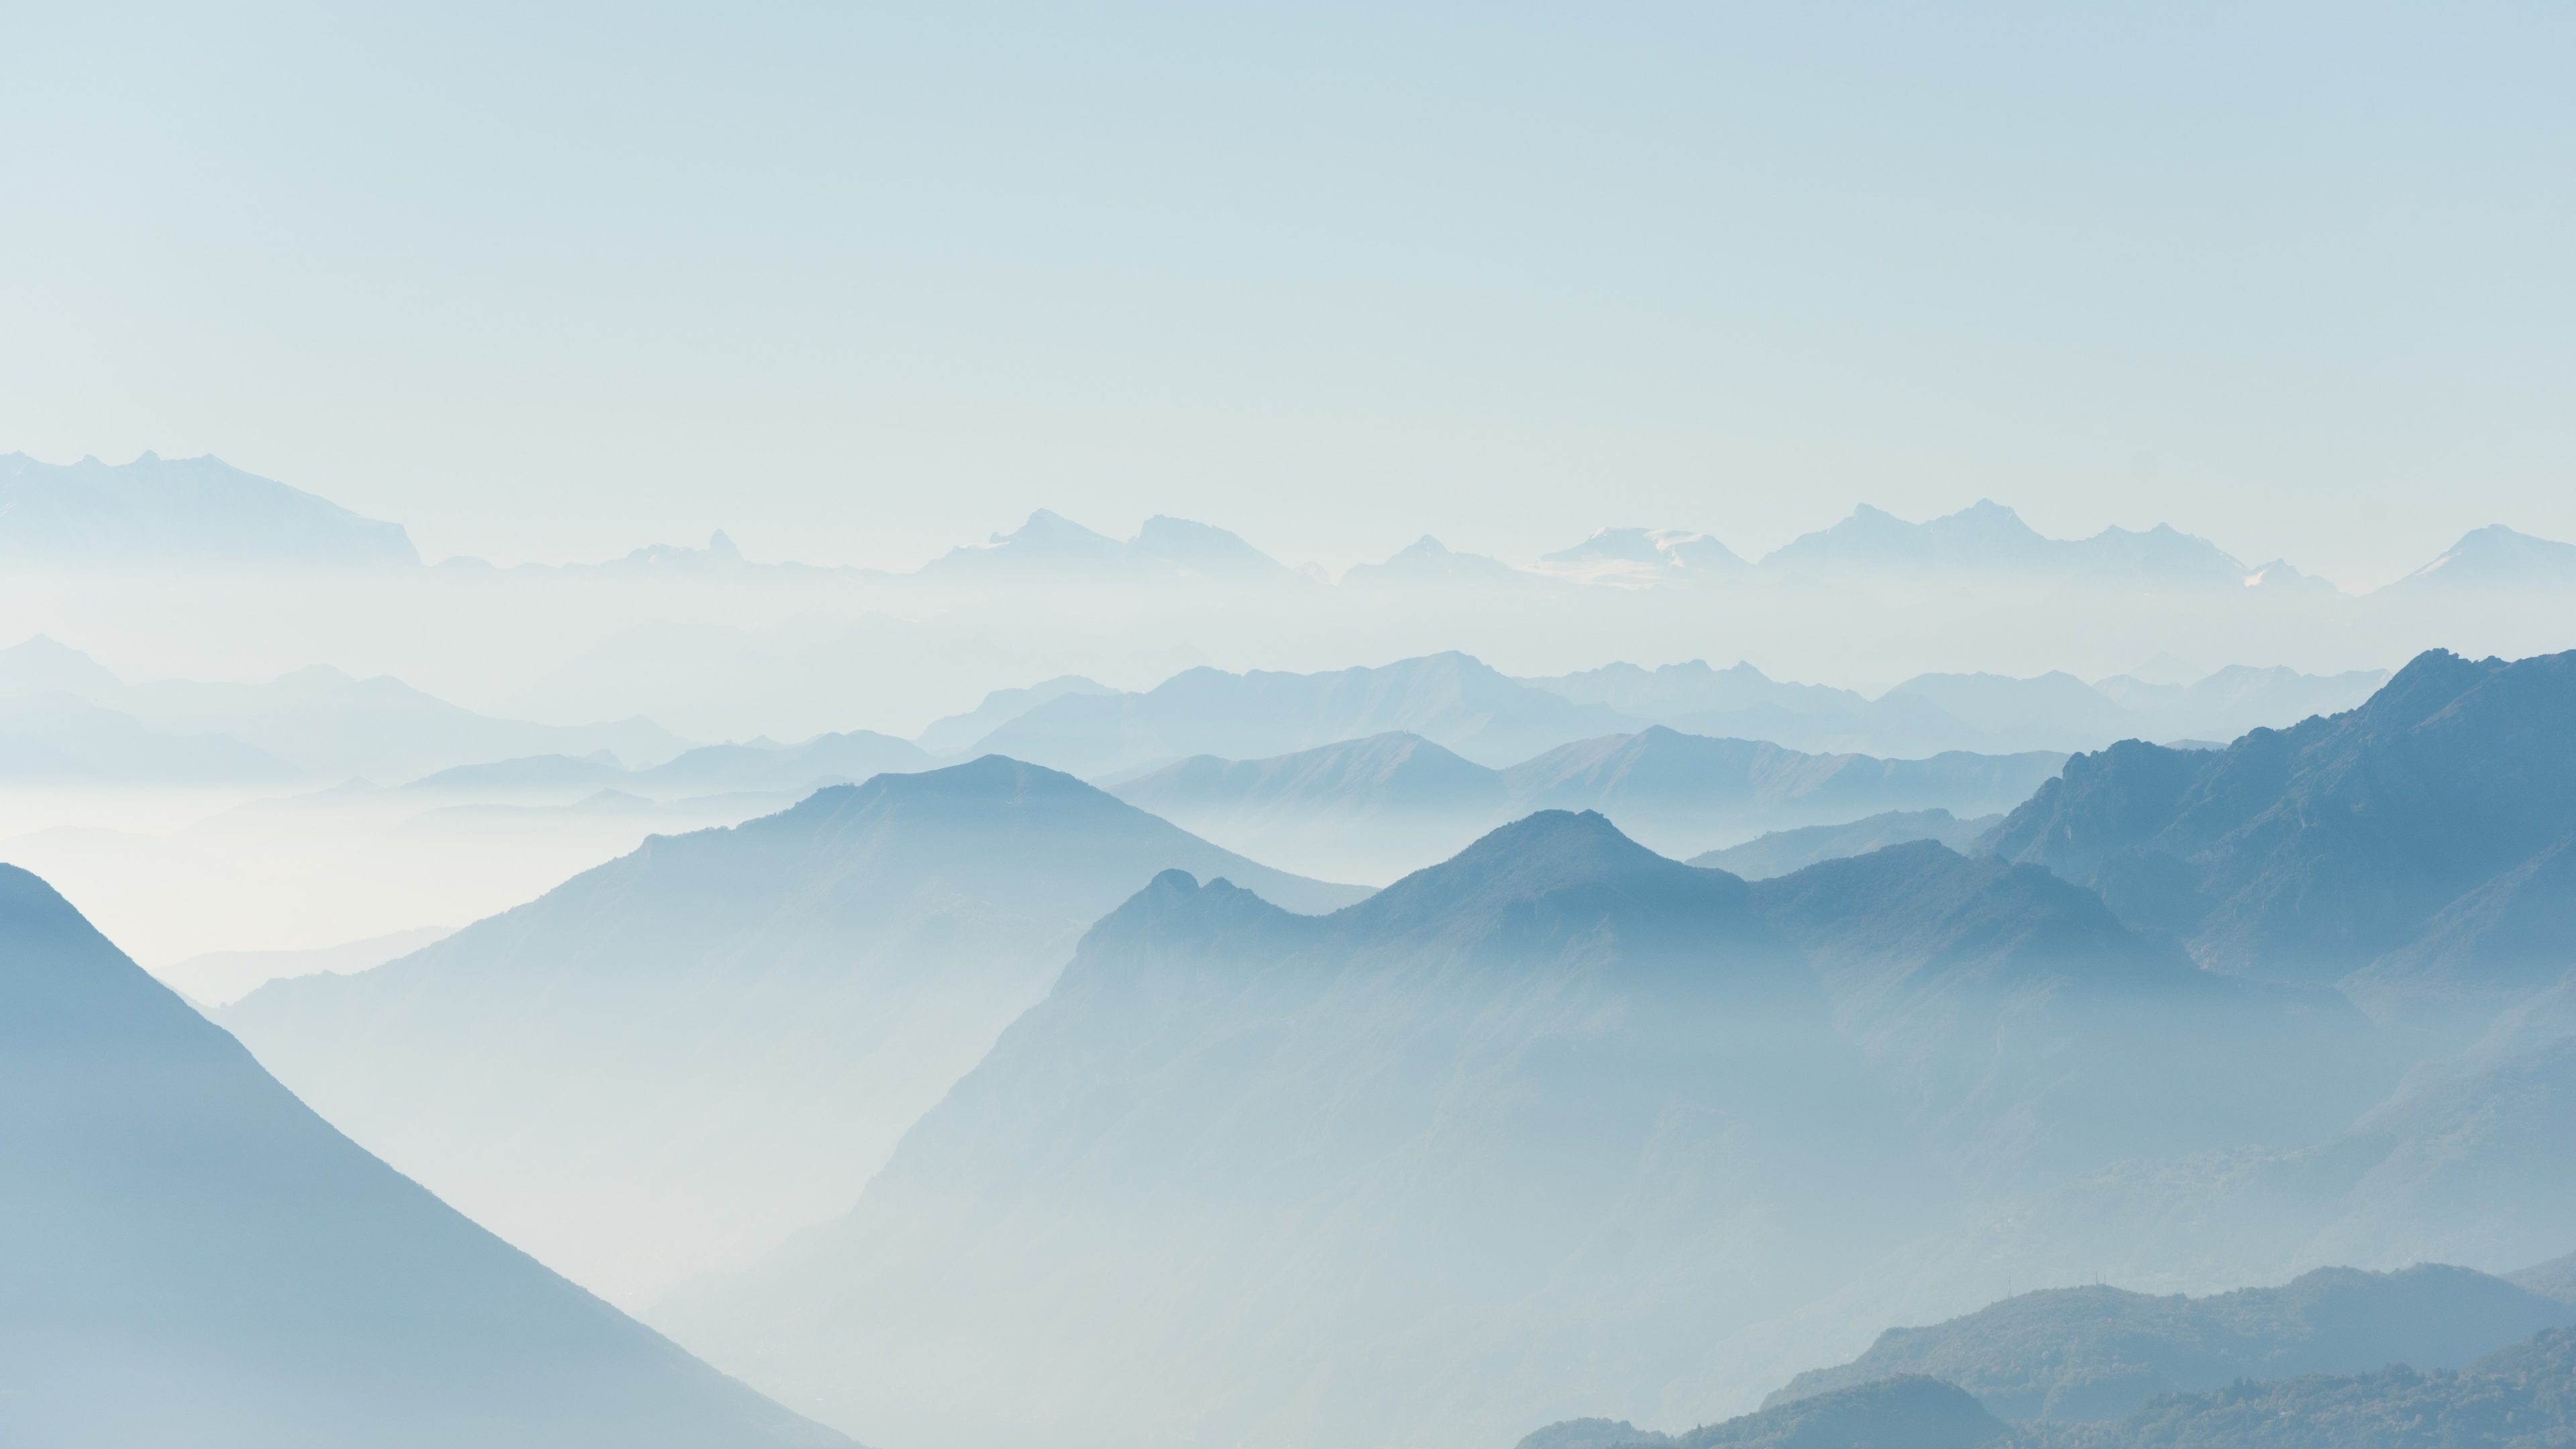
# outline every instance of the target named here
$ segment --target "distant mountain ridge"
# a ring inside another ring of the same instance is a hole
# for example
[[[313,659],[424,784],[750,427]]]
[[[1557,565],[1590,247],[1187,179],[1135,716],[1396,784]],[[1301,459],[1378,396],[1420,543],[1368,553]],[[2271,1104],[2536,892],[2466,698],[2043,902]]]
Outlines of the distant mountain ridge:
[[[1801,536],[1764,557],[1757,566],[1764,574],[1841,582],[1873,574],[1954,575],[1972,573],[2079,581],[2088,584],[2141,582],[2267,590],[2333,592],[2332,586],[2277,561],[2252,569],[2207,541],[2163,525],[2141,532],[2112,526],[2085,540],[2051,539],[2030,528],[2013,509],[1982,499],[1969,508],[1922,523],[1911,523],[1865,504],[1829,529]]]
[[[558,574],[633,582],[771,577],[827,582],[995,587],[1151,582],[1310,587],[1326,578],[1312,566],[1294,570],[1222,527],[1157,514],[1121,541],[1039,508],[1019,528],[949,550],[910,573],[791,562],[749,563],[721,529],[700,549],[655,544],[603,562],[497,568],[479,558],[456,557],[426,571],[401,525],[363,518],[319,496],[239,470],[211,456],[167,461],[148,451],[127,464],[47,464],[21,453],[0,456],[0,556],[26,564],[115,568],[177,564],[221,571],[276,566],[405,570],[450,579]],[[2162,523],[2141,531],[2112,526],[2084,539],[2041,536],[2007,506],[1985,499],[1918,524],[1864,503],[1832,526],[1802,535],[1750,564],[1709,534],[1669,528],[1605,527],[1524,567],[1485,555],[1454,551],[1427,535],[1381,562],[1353,566],[1341,582],[1355,586],[1510,588],[1570,583],[1622,589],[1681,587],[1987,578],[2000,583],[2198,589],[2248,598],[2337,598],[2335,587],[2278,559],[2249,566],[2209,541]],[[2498,524],[2472,530],[2440,556],[2382,590],[2394,598],[2475,589],[2576,589],[2576,546],[2533,537]]]
[[[1135,539],[1120,541],[1097,533],[1048,510],[1039,509],[1015,532],[994,534],[987,544],[961,546],[924,565],[916,576],[928,582],[994,582],[1081,579],[1177,580],[1282,586],[1304,582],[1299,575],[1223,528],[1159,515],[1145,521]]]
[[[211,456],[167,461],[148,451],[126,465],[108,465],[92,456],[70,465],[48,465],[19,452],[0,457],[0,558],[16,567],[150,565],[228,570],[278,565],[331,568],[417,568],[421,560],[401,525],[362,518],[323,498],[237,469]]]
[[[1807,826],[1773,831],[1740,845],[1709,851],[1690,858],[1688,864],[1727,871],[1752,882],[1784,875],[1827,860],[1851,857],[1918,840],[1932,840],[1962,853],[2002,820],[2000,814],[1961,819],[1945,808],[1920,810],[1883,812],[1840,824]]]
[[[1121,797],[1261,858],[1296,862],[1313,871],[1343,861],[1366,878],[1383,879],[1447,857],[1481,834],[1533,810],[1602,810],[1633,838],[1680,855],[1763,830],[1923,806],[1995,813],[2023,800],[2064,758],[2045,752],[1999,758],[1961,754],[1894,762],[1859,755],[1809,756],[1760,742],[1707,739],[1654,726],[1640,732],[1576,741],[1497,771],[1408,732],[1397,731],[1252,761],[1195,756],[1113,786]]]
[[[50,766],[85,779],[344,779],[355,774],[391,784],[443,769],[550,751],[584,754],[605,750],[638,762],[666,760],[687,743],[645,719],[563,727],[492,717],[457,706],[388,676],[359,679],[328,665],[308,666],[257,684],[168,679],[127,682],[82,652],[40,634],[0,651],[0,771],[15,755],[24,774],[40,774],[31,746],[51,750]]]

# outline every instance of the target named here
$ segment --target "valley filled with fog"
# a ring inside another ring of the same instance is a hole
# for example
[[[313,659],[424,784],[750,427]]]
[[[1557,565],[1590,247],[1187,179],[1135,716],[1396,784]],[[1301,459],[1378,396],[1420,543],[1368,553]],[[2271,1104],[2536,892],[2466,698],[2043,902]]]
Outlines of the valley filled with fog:
[[[162,1432],[187,1419],[229,1444],[399,1413],[430,1442],[866,1443],[889,1446],[1873,1444],[1875,1422],[1949,1442],[2118,1443],[2245,1381],[2479,1414],[2496,1393],[2552,1394],[2576,1198],[2576,653],[2576,547],[2487,529],[2363,595],[2170,529],[2051,541],[1992,504],[1917,525],[1868,511],[1753,562],[1705,536],[1610,527],[1555,556],[1506,563],[1423,546],[1335,577],[1282,564],[1216,527],[1160,520],[1123,542],[1048,516],[898,575],[743,560],[724,543],[544,569],[418,558],[402,529],[208,459],[52,466],[19,456],[0,469],[11,615],[41,626],[0,650],[0,782],[21,1104],[14,1274],[17,1421],[31,1434]],[[94,1400],[141,1355],[166,1366],[112,1414]],[[2391,1361],[2452,1379],[2374,1380]],[[212,1322],[262,1325],[214,1351]]]
[[[0,5],[0,1254],[0,1449],[2576,1449],[2576,407],[2576,9],[2565,7],[1616,5],[214,5]]]

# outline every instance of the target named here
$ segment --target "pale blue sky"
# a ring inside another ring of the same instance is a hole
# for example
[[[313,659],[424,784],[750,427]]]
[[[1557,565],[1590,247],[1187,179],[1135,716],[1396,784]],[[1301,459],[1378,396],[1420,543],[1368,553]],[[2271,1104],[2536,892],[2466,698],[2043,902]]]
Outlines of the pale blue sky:
[[[98,6],[0,4],[0,446],[53,458],[209,451],[411,526],[427,552],[560,559],[729,529],[751,554],[903,565],[1044,505],[1112,530],[1165,511],[1228,524],[1284,557],[1347,564],[1434,531],[1456,546],[1532,554],[1609,523],[1702,527],[1753,553],[1868,501],[1917,517],[1993,495],[2053,533],[2173,520],[2256,560],[2278,552],[2351,584],[2377,583],[2490,520],[2576,539],[2576,10],[2562,5],[874,7]]]

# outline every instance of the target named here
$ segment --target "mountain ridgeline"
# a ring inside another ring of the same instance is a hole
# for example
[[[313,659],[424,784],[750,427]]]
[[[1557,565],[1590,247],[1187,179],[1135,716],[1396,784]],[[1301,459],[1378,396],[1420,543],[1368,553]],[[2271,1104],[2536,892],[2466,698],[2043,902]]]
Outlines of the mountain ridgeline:
[[[1270,871],[1055,772],[992,757],[965,765],[820,790],[792,809],[738,826],[662,838],[406,958],[361,974],[276,981],[220,1014],[267,1065],[328,1118],[505,1235],[621,1302],[645,1304],[675,1282],[743,1260],[800,1227],[846,1207],[905,1130],[1048,988],[1086,926],[1167,868],[1223,874],[1307,910],[1345,904],[1363,893]]]
[[[31,1446],[205,1445],[207,1449],[329,1449],[354,1444],[440,1449],[464,1443],[532,1449],[746,1449],[849,1444],[716,1372],[472,1223],[334,1131],[268,1076],[237,1043],[143,973],[38,877],[0,866],[0,1269],[0,1442]]]
[[[1754,741],[1708,738],[1653,725],[1641,731],[1567,743],[1504,769],[1489,769],[1415,734],[1391,732],[1255,761],[1194,757],[1112,785],[1120,797],[1254,856],[1316,871],[1383,880],[1448,856],[1487,831],[1536,810],[1600,811],[1632,837],[1669,854],[1688,855],[1777,829],[1834,824],[1893,811],[1998,813],[2024,800],[2060,767],[2064,756],[2040,752],[1997,757],[1953,752],[1919,760],[1886,760],[1863,755],[1809,755]]]
[[[1006,1443],[1044,1430],[1072,1444],[1359,1442],[1453,1405],[1438,1442],[1499,1441],[1579,1398],[1650,1404],[1699,1372],[1708,1347],[1793,1311],[1986,1201],[2127,1157],[2301,1141],[2347,1120],[2386,1086],[2367,1022],[2330,995],[2215,977],[2046,872],[1918,843],[1752,885],[1648,852],[1599,815],[1546,811],[1326,917],[1292,916],[1232,883],[1168,872],[1090,931],[1060,981],[909,1134],[845,1218],[798,1238],[750,1272],[676,1296],[656,1321],[806,1410],[886,1442]],[[2135,1083],[2156,1064],[2182,1064],[2180,1090],[2141,1101]],[[862,1385],[838,1367],[852,1362],[883,1370]]]
[[[2361,999],[2437,1010],[2462,1003],[2478,1021],[2512,996],[2545,987],[2576,961],[2576,752],[2568,749],[2567,721],[2576,717],[2576,652],[2508,662],[2432,652],[2417,658],[2360,707],[2282,730],[2256,730],[2222,751],[2178,751],[2132,741],[2074,759],[1983,842],[1986,849],[2093,887],[2125,921],[2180,936],[2203,963],[2234,974],[2313,982],[2345,981]]]

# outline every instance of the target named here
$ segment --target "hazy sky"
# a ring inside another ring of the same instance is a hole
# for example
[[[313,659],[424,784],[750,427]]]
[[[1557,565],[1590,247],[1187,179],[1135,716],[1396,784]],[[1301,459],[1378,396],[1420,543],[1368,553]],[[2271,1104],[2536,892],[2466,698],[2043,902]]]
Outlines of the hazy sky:
[[[1868,501],[1918,517],[1993,495],[2057,534],[2171,520],[2257,561],[2277,553],[2354,585],[2381,581],[2486,521],[2576,537],[2576,7],[2530,5],[1346,6],[169,7],[0,3],[0,446],[54,459],[209,452],[410,526],[428,554],[585,558],[725,527],[754,555],[903,565],[1046,505],[1110,530],[1162,511],[1228,524],[1283,557],[1347,564],[1434,531],[1456,546],[1527,556],[1616,522],[1702,527],[1753,553]]]

